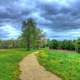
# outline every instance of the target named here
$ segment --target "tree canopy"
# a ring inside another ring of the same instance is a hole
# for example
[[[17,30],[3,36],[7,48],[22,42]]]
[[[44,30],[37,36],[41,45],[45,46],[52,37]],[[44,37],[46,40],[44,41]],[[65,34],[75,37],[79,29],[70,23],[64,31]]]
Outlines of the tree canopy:
[[[30,18],[28,20],[23,22],[22,31],[22,36],[21,36],[25,44],[27,49],[30,50],[31,49],[35,49],[43,46],[43,42],[45,37],[43,33],[37,26],[36,21],[35,23],[34,19]]]

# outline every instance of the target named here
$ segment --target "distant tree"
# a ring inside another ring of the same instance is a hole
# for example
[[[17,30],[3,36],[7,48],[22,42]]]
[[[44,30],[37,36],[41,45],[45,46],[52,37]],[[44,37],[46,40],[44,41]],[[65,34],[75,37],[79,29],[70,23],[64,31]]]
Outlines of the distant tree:
[[[75,50],[80,53],[80,39],[76,40],[75,41]]]
[[[62,41],[62,47],[61,45],[62,49],[70,50],[74,50],[75,49],[75,45],[74,45],[72,40],[66,40]]]
[[[52,49],[58,49],[59,44],[57,40],[52,40],[48,42],[49,48]]]
[[[0,40],[0,48],[7,48],[5,49],[10,48],[17,48],[18,47],[17,40]]]
[[[0,40],[0,48],[2,48],[2,40]]]

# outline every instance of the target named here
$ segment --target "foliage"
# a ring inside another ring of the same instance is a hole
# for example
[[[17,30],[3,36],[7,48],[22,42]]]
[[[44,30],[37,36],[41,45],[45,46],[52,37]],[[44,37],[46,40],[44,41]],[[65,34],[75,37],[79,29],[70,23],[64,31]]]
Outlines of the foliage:
[[[18,43],[17,40],[0,40],[0,48],[17,48],[18,47]]]
[[[75,50],[80,53],[80,40],[79,38],[76,42],[75,40],[75,47],[76,45]]]
[[[59,47],[58,42],[57,40],[52,40],[48,42],[48,47],[49,45],[50,49],[58,49],[58,45]]]
[[[74,47],[73,41],[69,40],[65,40],[63,41],[62,42],[61,48],[63,49],[70,50],[75,50],[75,45]]]
[[[48,44],[47,44],[50,49],[58,49],[71,50],[77,50],[75,51],[80,52],[80,39],[76,40],[65,40],[61,41],[57,40],[52,39],[54,40],[48,40]]]
[[[34,20],[30,18],[28,20],[23,22],[22,31],[23,32],[21,37],[22,37],[23,40],[25,44],[27,49],[29,50],[33,48],[33,49],[38,48],[43,46],[44,36],[42,32],[39,28],[36,27],[36,24]]]

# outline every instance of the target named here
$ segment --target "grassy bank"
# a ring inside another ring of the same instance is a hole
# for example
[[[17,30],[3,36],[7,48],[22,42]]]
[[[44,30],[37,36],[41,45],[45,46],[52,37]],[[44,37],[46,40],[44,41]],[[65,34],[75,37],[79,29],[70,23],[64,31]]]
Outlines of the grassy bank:
[[[20,73],[18,64],[22,58],[28,54],[30,53],[23,49],[0,49],[0,80],[19,80],[19,75]]]
[[[42,52],[41,50],[39,54],[37,54],[38,58],[40,64],[44,66],[45,68],[51,72],[56,74],[62,78],[64,80],[80,80],[80,54],[75,54],[75,52],[68,52],[56,50],[43,50]]]

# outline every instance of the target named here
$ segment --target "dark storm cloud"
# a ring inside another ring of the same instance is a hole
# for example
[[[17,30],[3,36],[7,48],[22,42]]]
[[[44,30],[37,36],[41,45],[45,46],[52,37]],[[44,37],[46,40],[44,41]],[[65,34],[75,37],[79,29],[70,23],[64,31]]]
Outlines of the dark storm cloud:
[[[46,20],[45,24],[44,22],[40,24],[47,26],[45,27],[49,27],[56,31],[63,31],[72,29],[76,29],[80,28],[80,5],[76,6],[78,4],[73,4],[72,6],[66,7],[66,6],[59,8],[54,5],[51,5],[45,4],[41,6],[41,10],[42,8],[44,12],[42,14],[41,12],[41,17],[42,15],[45,19]],[[47,23],[47,19],[49,21],[51,21],[51,23]]]
[[[32,0],[34,1],[26,0],[0,0],[0,26],[3,26],[2,31],[0,33],[0,37],[1,39],[3,34],[3,39],[7,34],[7,37],[10,36],[8,37],[12,36],[14,37],[20,35],[19,34],[19,32],[21,28],[21,24],[23,20],[29,18],[27,17],[31,17],[35,19],[40,27],[42,29],[46,32],[48,37],[51,38],[70,38],[72,37],[73,39],[73,35],[76,34],[75,31],[75,30],[79,30],[77,31],[80,32],[80,5],[79,6],[80,2],[79,0],[61,0],[63,1],[59,0]],[[16,30],[13,33],[17,34],[14,36],[10,32],[11,32],[10,30]],[[70,34],[71,29],[72,30],[74,30],[72,34]],[[64,32],[67,32],[68,35],[64,34]],[[77,37],[79,37],[78,32],[76,36]],[[5,31],[6,28],[8,28],[8,31]],[[50,36],[52,32],[52,34],[54,35]],[[9,25],[9,29],[8,27]],[[8,32],[9,30],[9,33]],[[55,35],[56,34],[58,35]]]

